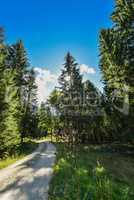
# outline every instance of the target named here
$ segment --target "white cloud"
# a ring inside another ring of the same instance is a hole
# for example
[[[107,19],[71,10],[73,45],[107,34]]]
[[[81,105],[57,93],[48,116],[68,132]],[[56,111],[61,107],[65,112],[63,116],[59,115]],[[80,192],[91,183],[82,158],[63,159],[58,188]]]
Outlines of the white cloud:
[[[43,100],[43,102],[46,101],[49,95],[54,88],[57,84],[57,80],[58,76],[55,74],[54,74],[49,70],[45,68],[36,68],[38,67],[34,68],[34,70],[36,74],[36,84],[38,88],[37,93],[38,102],[41,103]]]
[[[83,75],[84,73],[87,74],[95,74],[96,72],[94,68],[93,67],[89,67],[89,66],[85,64],[81,64],[80,67],[80,71]]]

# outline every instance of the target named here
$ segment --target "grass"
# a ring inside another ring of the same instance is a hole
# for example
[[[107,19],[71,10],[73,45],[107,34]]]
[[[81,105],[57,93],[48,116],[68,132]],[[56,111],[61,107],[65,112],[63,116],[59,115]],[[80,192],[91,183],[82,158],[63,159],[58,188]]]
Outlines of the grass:
[[[134,200],[134,157],[129,156],[122,153],[113,152],[106,147],[98,146],[77,146],[77,152],[75,153],[76,157],[69,149],[67,149],[63,143],[58,143],[60,144],[56,144],[58,153],[57,156],[57,160],[56,164],[54,168],[54,175],[50,185],[49,196],[49,200]]]
[[[10,165],[23,158],[33,152],[38,146],[38,144],[36,140],[27,139],[27,137],[24,141],[23,145],[21,145],[17,147],[16,147],[15,151],[15,155],[14,153],[13,155],[6,158],[7,159],[0,160],[0,169],[2,169],[9,166]]]

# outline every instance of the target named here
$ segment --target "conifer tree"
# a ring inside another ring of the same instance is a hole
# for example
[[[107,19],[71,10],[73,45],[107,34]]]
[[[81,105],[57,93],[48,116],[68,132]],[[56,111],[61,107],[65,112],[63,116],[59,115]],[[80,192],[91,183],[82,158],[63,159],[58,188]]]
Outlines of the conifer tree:
[[[5,138],[4,143],[6,148],[9,152],[12,151],[15,146],[20,143],[20,129],[21,115],[21,111],[20,113],[21,108],[18,93],[18,87],[16,83],[16,70],[12,69],[7,69],[6,72],[5,80],[6,88],[6,108],[4,121],[5,127],[3,133],[2,133]]]
[[[20,141],[23,141],[24,136],[33,136],[37,129],[38,124],[37,115],[36,95],[35,74],[33,69],[29,69],[29,65],[25,49],[22,41],[18,41],[15,45],[8,45],[4,43],[4,33],[2,28],[0,28],[0,153],[2,158],[7,154],[13,152],[15,147],[20,144]]]
[[[24,96],[24,111],[22,121],[22,129],[21,136],[22,142],[24,137],[36,133],[34,132],[37,131],[32,129],[32,124],[34,123],[34,119],[36,123],[37,104],[37,99],[36,95],[37,87],[35,83],[35,73],[33,69],[31,69],[27,74],[25,78],[26,83],[25,87]],[[36,126],[35,130],[37,128]]]
[[[73,56],[69,53],[68,52],[65,58],[64,68],[63,69],[60,78],[59,76],[59,81],[61,93],[60,97],[61,99],[60,107],[61,111],[61,117],[64,122],[65,126],[65,134],[67,134],[68,140],[72,143],[74,140],[76,143],[80,140],[81,136],[81,127],[82,129],[81,123],[78,123],[81,121],[82,109],[82,99],[83,91],[82,76],[80,73],[79,67]],[[74,134],[75,131],[75,136]],[[69,131],[69,135],[68,133]]]
[[[133,82],[134,76],[134,31],[134,5],[133,0],[116,0],[115,10],[112,15],[112,19],[114,23],[113,28],[104,30],[101,31],[100,40],[100,65],[103,76],[103,78],[105,85],[105,91],[108,99],[112,106],[112,102],[115,90],[117,90],[118,96],[120,98],[114,100],[114,106],[111,110],[114,123],[115,121],[117,132],[123,132],[129,134],[134,129],[133,125],[134,109],[134,105],[133,101],[134,95],[134,86]],[[125,115],[127,114],[118,110],[124,105],[128,108],[128,103],[130,108],[128,116]],[[114,109],[116,103],[116,108],[118,107],[119,109]],[[126,92],[128,96],[128,100],[126,97]]]
[[[5,86],[5,66],[6,52],[6,48],[4,42],[4,32],[3,28],[0,28],[0,153],[2,157],[5,149],[5,137],[7,136],[3,135],[3,132],[5,128],[5,112],[6,108],[5,95],[6,91]]]
[[[45,103],[41,103],[41,104],[38,111],[38,127],[40,131],[41,135],[45,135],[45,132],[50,130],[51,126],[51,113],[50,109]]]
[[[70,53],[67,53],[66,58],[65,56],[65,61],[64,68],[62,71],[61,75],[59,78],[59,83],[61,87],[62,93],[63,104],[64,109],[63,112],[67,112],[73,115],[79,110],[80,102],[80,97],[82,90],[82,77],[79,70],[78,65],[73,57]]]
[[[134,129],[133,121],[134,117],[134,1],[132,0],[116,0],[116,5],[115,10],[112,15],[112,20],[113,20],[115,24],[115,28],[116,28],[120,37],[122,52],[123,67],[125,72],[124,75],[125,84],[126,84],[128,88],[129,102],[129,114],[126,119],[127,121],[126,129],[127,134],[134,138],[134,134],[133,136],[132,133]]]
[[[19,106],[16,106],[16,109],[13,111],[17,114],[13,113],[13,116],[19,116],[17,120],[18,122],[18,132],[19,136],[22,136],[23,123],[22,123],[24,116],[24,102],[26,86],[26,77],[28,70],[29,69],[27,69],[29,65],[28,64],[26,52],[22,41],[20,39],[16,44],[9,46],[8,47],[8,54],[6,66],[8,71],[9,71],[9,77],[11,77],[11,82],[15,81],[11,85],[11,87],[9,87],[11,91],[16,88],[16,101],[17,101]],[[10,103],[10,106],[12,106],[12,103]],[[10,84],[10,81],[9,82]]]

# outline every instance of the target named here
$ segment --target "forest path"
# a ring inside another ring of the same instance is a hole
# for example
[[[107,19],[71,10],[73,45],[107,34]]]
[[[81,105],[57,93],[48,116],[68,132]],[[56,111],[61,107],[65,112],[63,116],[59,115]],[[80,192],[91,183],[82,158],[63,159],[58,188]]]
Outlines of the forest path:
[[[54,145],[48,142],[42,142],[34,153],[19,161],[5,169],[1,170],[0,171],[0,200],[46,200],[48,199],[48,195],[49,183],[51,179],[53,171],[53,166],[55,161],[56,155],[55,156],[56,150],[56,149]]]

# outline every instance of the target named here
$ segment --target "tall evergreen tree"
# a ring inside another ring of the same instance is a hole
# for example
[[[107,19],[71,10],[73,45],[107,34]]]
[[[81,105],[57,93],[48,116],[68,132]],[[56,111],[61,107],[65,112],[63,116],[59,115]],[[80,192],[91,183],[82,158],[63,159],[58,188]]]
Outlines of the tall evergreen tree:
[[[4,32],[3,28],[0,28],[0,153],[3,157],[3,153],[5,149],[5,137],[7,136],[3,135],[3,132],[5,128],[5,111],[6,107],[5,96],[6,91],[5,84],[5,60],[7,55],[6,52],[6,48],[4,42]]]
[[[117,93],[119,98],[114,100],[114,106],[112,110],[114,109],[113,115],[113,119],[116,125],[117,132],[122,132],[129,134],[134,130],[133,124],[134,112],[134,104],[133,100],[134,94],[134,86],[133,82],[134,76],[134,46],[134,5],[133,0],[116,0],[116,5],[115,10],[112,15],[112,19],[115,24],[114,24],[113,28],[101,31],[100,40],[100,48],[101,56],[100,65],[103,76],[103,78],[105,85],[105,91],[108,98],[112,106],[113,98]],[[130,107],[128,116],[125,116],[126,112],[128,108],[128,103]],[[125,109],[119,109],[124,106]]]
[[[6,45],[4,42],[4,33],[2,28],[0,28],[0,153],[3,158],[5,153],[9,153],[13,151],[14,147],[20,143],[20,141],[23,141],[24,136],[30,136],[36,132],[38,124],[37,116],[36,93],[35,74],[33,69],[29,69],[29,65],[25,49],[22,41],[18,41],[15,45]]]
[[[8,71],[10,71],[12,75],[11,79],[14,80],[14,86],[11,86],[11,91],[15,86],[17,89],[17,96],[16,101],[18,101],[19,108],[17,106],[14,112],[16,111],[16,115],[20,114],[19,115],[19,118],[16,120],[19,120],[18,127],[19,131],[19,135],[22,137],[23,121],[22,123],[24,116],[24,102],[26,86],[26,78],[28,71],[28,66],[29,66],[25,49],[22,41],[20,39],[16,44],[9,46],[8,47],[8,54],[6,66],[7,66]],[[14,117],[14,114],[13,115]]]
[[[50,130],[51,126],[51,113],[50,109],[45,103],[41,103],[41,104],[38,111],[38,127],[40,131],[41,135],[45,135],[45,132]]]
[[[73,115],[79,110],[80,102],[80,98],[82,91],[82,77],[79,70],[78,65],[73,57],[70,53],[67,53],[66,58],[65,56],[65,61],[64,68],[62,71],[61,75],[59,78],[59,83],[61,87],[63,103],[63,111],[69,114],[69,113]]]
[[[112,19],[115,23],[115,27],[120,35],[120,39],[122,44],[123,64],[123,66],[125,73],[124,75],[125,83],[128,87],[129,101],[129,105],[130,109],[129,110],[129,114],[127,118],[127,133],[131,135],[132,137],[132,133],[134,129],[133,121],[134,117],[134,1],[132,0],[116,0],[116,5],[115,10],[112,15]],[[133,137],[134,139],[134,134]]]
[[[18,87],[16,83],[16,70],[12,69],[7,69],[6,72],[5,80],[6,88],[6,106],[5,117],[4,121],[5,127],[3,133],[2,133],[5,137],[4,143],[6,148],[10,152],[16,145],[20,143],[20,129],[21,115],[21,111],[20,113],[21,108],[18,93]]]
[[[33,69],[31,69],[27,74],[25,78],[26,83],[25,87],[24,96],[24,101],[23,99],[24,105],[24,111],[22,121],[22,129],[21,136],[22,142],[24,137],[32,134],[32,131],[34,135],[35,131],[32,129],[32,125],[35,119],[36,122],[37,103],[37,99],[36,95],[37,87],[35,83],[35,73]]]

